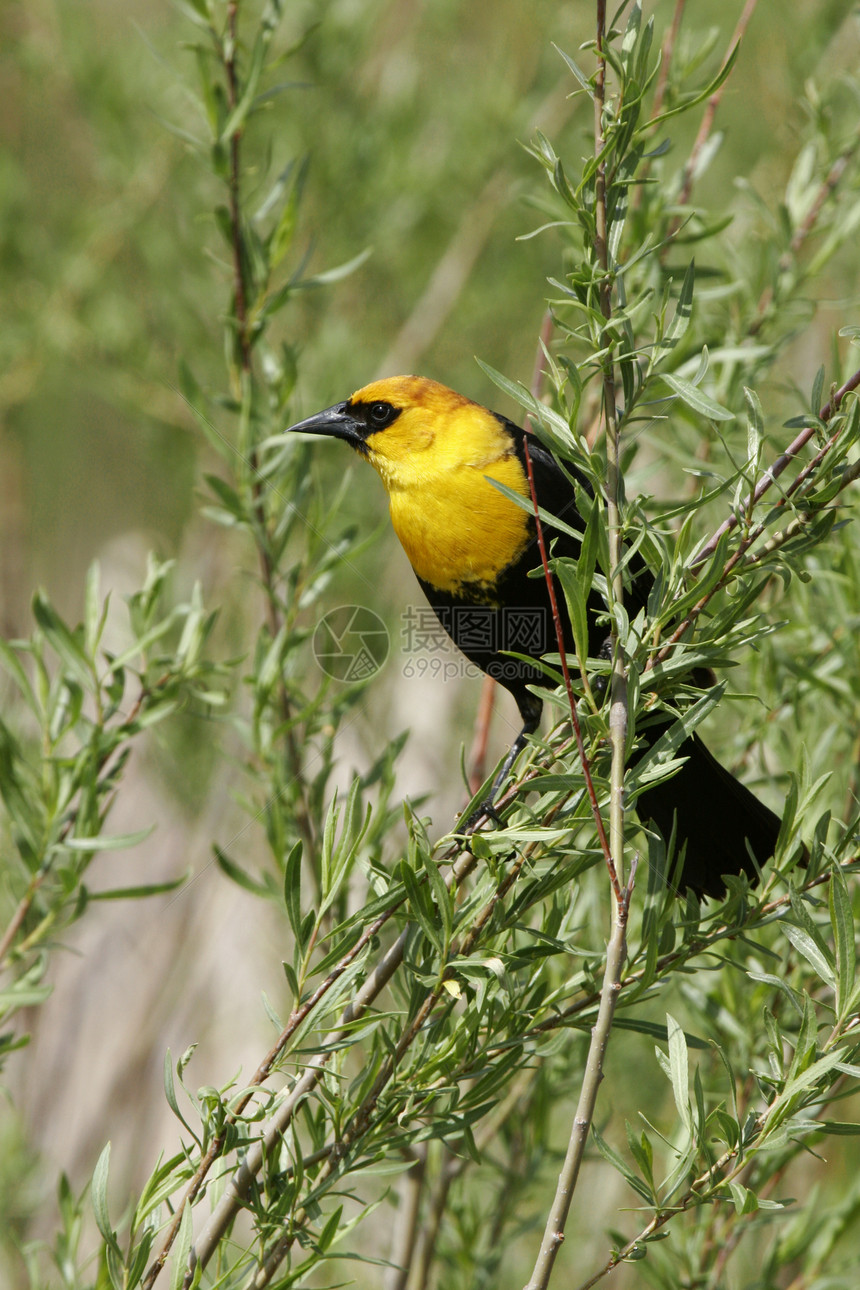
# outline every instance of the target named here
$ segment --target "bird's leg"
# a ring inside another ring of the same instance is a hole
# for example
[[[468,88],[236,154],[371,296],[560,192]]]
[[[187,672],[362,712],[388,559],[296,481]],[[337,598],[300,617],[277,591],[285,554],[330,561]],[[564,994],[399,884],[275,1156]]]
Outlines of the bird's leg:
[[[494,806],[495,800],[503,786],[517,758],[526,746],[529,738],[538,728],[542,710],[542,703],[526,691],[521,699],[518,695],[518,705],[524,720],[523,727],[509,749],[495,778],[488,795],[466,821],[464,832],[472,833],[485,818],[497,824],[501,824],[501,820]]]

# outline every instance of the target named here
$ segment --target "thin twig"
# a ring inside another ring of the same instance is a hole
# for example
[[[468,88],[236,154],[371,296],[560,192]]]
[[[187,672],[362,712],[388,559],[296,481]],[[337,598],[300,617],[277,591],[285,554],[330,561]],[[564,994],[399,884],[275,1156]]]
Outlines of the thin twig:
[[[657,117],[661,112],[668,83],[672,59],[677,41],[685,7],[686,0],[676,0],[675,8],[671,25],[664,42],[661,53],[661,65],[652,108],[652,116]]]
[[[612,653],[609,729],[611,752],[610,777],[610,844],[616,909],[620,904],[624,880],[623,867],[624,777],[628,719],[628,702],[626,664],[613,617],[611,631]],[[622,538],[620,506],[621,488],[618,424],[615,394],[614,350],[608,332],[601,334],[603,406],[606,444],[606,492],[611,594],[612,607],[623,607]],[[612,280],[609,253],[605,160],[598,163],[595,179],[595,258],[599,272],[599,297],[601,313],[608,325],[612,316]],[[601,157],[605,147],[604,119],[606,91],[605,20],[605,0],[597,0],[597,67],[594,92],[594,149],[596,157]]]
[[[826,177],[821,183],[805,217],[795,230],[785,253],[780,257],[775,276],[777,283],[780,275],[787,272],[799,254],[805,242],[814,230],[825,204],[833,194],[852,159],[860,147],[860,129],[858,129],[844,149],[834,161]],[[748,336],[755,337],[760,332],[774,298],[775,287],[770,284],[763,292],[759,300],[752,320],[747,330]]]
[[[660,70],[651,111],[652,118],[659,117],[662,108],[668,84],[673,54],[679,33],[686,0],[676,0],[672,23],[662,46]],[[652,167],[651,159],[645,159],[639,169],[637,176],[638,181],[634,188],[632,199],[632,209],[637,212],[642,206],[648,185],[646,181]]]
[[[552,571],[550,570],[536,492],[533,467],[530,454],[527,450],[525,455],[530,492],[534,509],[536,532],[560,657],[562,674],[570,711],[571,719],[587,792],[600,843],[610,876],[617,903],[622,896],[610,844],[602,817],[579,721],[564,644],[564,635],[559,612]]]
[[[252,337],[250,328],[245,269],[247,255],[242,220],[242,193],[241,148],[243,131],[241,126],[230,135],[227,189],[233,268],[233,308],[240,367],[238,401],[242,409],[246,408],[254,378]],[[257,531],[257,545],[269,630],[274,641],[282,628],[282,616],[277,593],[277,573],[271,554],[264,488],[260,478],[259,456],[256,442],[252,438],[248,453],[252,510]],[[304,767],[292,720],[292,709],[286,685],[281,678],[278,688],[278,703],[291,779],[298,789],[295,812],[299,834],[308,849],[315,847],[315,832],[306,800]],[[238,105],[240,93],[238,63],[239,36],[238,27],[240,0],[229,0],[226,11],[226,37],[220,45],[226,81],[228,103],[231,114]]]
[[[718,1160],[707,1167],[690,1185],[686,1192],[669,1206],[657,1212],[648,1224],[620,1250],[616,1250],[602,1267],[591,1277],[579,1286],[577,1290],[590,1290],[617,1267],[636,1253],[674,1217],[706,1202],[718,1189],[739,1178],[753,1163],[748,1157],[749,1149],[754,1146],[766,1127],[769,1109],[757,1116],[754,1124],[744,1132],[742,1144],[726,1150]],[[811,1111],[811,1119],[825,1114],[833,1098],[829,1098],[826,1102]],[[847,1082],[848,1077],[843,1074],[836,1078],[831,1088],[831,1093]],[[733,1169],[728,1168],[742,1150],[743,1155]],[[797,1151],[803,1150],[802,1143],[796,1143]]]
[[[724,81],[708,100],[700,127],[684,169],[681,189],[677,201],[678,206],[683,208],[688,205],[696,175],[696,169],[700,155],[712,131],[716,114],[726,88],[728,81]],[[757,0],[747,0],[729,43],[729,51],[723,62],[723,66],[734,50],[743,38],[756,6]],[[677,215],[669,226],[663,251],[664,256],[667,252],[683,222],[683,215]]]
[[[469,786],[473,795],[477,792],[484,780],[487,747],[497,685],[491,678],[485,677],[483,685],[469,760],[470,771]],[[547,308],[542,322],[534,361],[530,391],[535,400],[540,401],[543,397],[545,350],[551,340],[554,328],[552,312]]]
[[[739,1147],[729,1148],[714,1164],[708,1167],[691,1185],[686,1193],[669,1207],[661,1211],[630,1241],[621,1249],[615,1252],[599,1271],[579,1286],[577,1290],[589,1290],[620,1264],[625,1261],[658,1232],[672,1218],[702,1203],[703,1191],[707,1194],[708,1185],[722,1185],[734,1178],[734,1171],[724,1175],[723,1172],[737,1156]],[[752,1133],[759,1131],[757,1126]]]
[[[7,954],[16,936],[27,916],[38,891],[50,872],[49,868],[43,867],[31,878],[26,891],[19,901],[0,943],[0,970],[4,967]]]
[[[7,956],[17,934],[27,917],[40,888],[52,871],[52,863],[43,864],[31,878],[26,891],[20,899],[0,941],[0,970],[5,967]],[[141,690],[119,729],[131,735],[133,725],[147,699],[153,697],[167,680],[163,675],[156,683]],[[114,773],[110,763],[122,752],[122,745],[118,743],[98,763],[96,775],[102,783]],[[54,842],[55,847],[65,842],[77,823],[79,807],[73,807]],[[107,810],[103,810],[103,819],[107,814]],[[113,804],[110,798],[108,807]]]
[[[443,999],[451,999],[444,985],[455,973],[446,967],[434,988],[428,993],[409,1024],[401,1035],[394,1049],[382,1063],[371,1088],[342,1131],[339,1141],[334,1144],[315,1186],[318,1191],[322,1184],[336,1173],[351,1150],[367,1132],[382,1094],[395,1075],[405,1053],[423,1031],[432,1013]],[[470,956],[483,931],[494,915],[499,902],[513,885],[533,848],[524,851],[506,871],[493,896],[476,917],[469,931],[460,943],[451,943],[451,956],[457,958]],[[307,1216],[305,1209],[301,1207],[291,1215],[288,1227],[265,1253],[261,1266],[248,1285],[254,1290],[265,1290],[297,1239],[301,1224]],[[470,855],[470,863],[457,872],[453,871],[445,881],[450,887],[460,881],[475,863]],[[406,927],[394,947],[400,946],[399,957],[387,980],[402,960],[403,951],[411,933],[411,927]],[[345,1035],[343,1031],[334,1041],[334,1046]],[[271,1130],[266,1133],[266,1141],[272,1140]],[[278,1136],[284,1131],[285,1125],[279,1125]],[[311,1060],[311,1067],[319,1060],[318,1056]]]
[[[610,702],[611,784],[610,807],[610,846],[607,861],[614,895],[612,932],[607,951],[597,1019],[593,1027],[580,1094],[564,1160],[539,1251],[527,1290],[546,1290],[565,1234],[565,1228],[596,1106],[627,951],[626,932],[635,872],[635,860],[627,887],[623,889],[623,799],[628,703],[625,659],[613,623]],[[613,351],[606,332],[600,339],[603,352],[603,398],[606,433],[607,477],[607,513],[609,537],[611,599],[620,606],[623,602],[621,517],[619,504],[621,487]],[[612,317],[612,282],[609,259],[605,163],[597,164],[595,196],[595,259],[600,275],[600,308],[607,325]],[[606,21],[605,0],[597,0],[597,68],[594,86],[594,156],[600,157],[605,148],[604,120],[606,85],[605,25]]]
[[[526,1290],[547,1290],[555,1260],[563,1242],[565,1226],[592,1122],[616,1005],[619,996],[621,971],[626,957],[626,930],[635,864],[631,871],[631,883],[617,909],[611,938],[608,946],[598,1014],[592,1032],[582,1085],[565,1157],[552,1206],[549,1213],[538,1257]]]
[[[756,553],[744,559],[741,567],[745,570],[756,567],[794,538],[800,536],[806,529],[813,515],[820,512],[801,510],[799,514],[782,530],[760,547]],[[829,499],[828,509],[832,508],[836,497],[860,477],[860,459],[842,471],[838,487]]]
[[[492,717],[494,709],[497,684],[489,675],[484,677],[474,726],[473,739],[467,762],[469,769],[469,790],[472,796],[476,794],[486,778],[486,763]]]
[[[717,548],[720,538],[738,526],[742,518],[748,521],[754,506],[820,429],[818,424],[805,427],[758,482],[753,490],[698,551],[689,566],[691,572],[697,573]],[[658,652],[646,664],[646,671],[665,660],[716,593],[725,585],[734,569],[766,529],[762,522],[748,528],[731,557],[726,562],[718,580],[692,608]],[[840,425],[815,456],[785,489],[774,505],[774,510],[784,508],[797,491],[805,484],[838,441],[844,427]],[[831,401],[821,410],[820,420],[825,423],[837,412],[844,396],[860,385],[860,369],[836,393]]]
[[[406,1290],[408,1279],[421,1224],[421,1202],[426,1174],[427,1158],[427,1143],[420,1147],[410,1169],[403,1175],[398,1193],[398,1208],[392,1240],[390,1259],[391,1264],[384,1277],[383,1290]]]
[[[530,386],[530,391],[534,399],[539,402],[543,399],[546,372],[544,365],[546,358],[545,352],[548,348],[552,339],[555,325],[552,312],[548,307],[544,314],[539,332],[538,344],[536,350]]]

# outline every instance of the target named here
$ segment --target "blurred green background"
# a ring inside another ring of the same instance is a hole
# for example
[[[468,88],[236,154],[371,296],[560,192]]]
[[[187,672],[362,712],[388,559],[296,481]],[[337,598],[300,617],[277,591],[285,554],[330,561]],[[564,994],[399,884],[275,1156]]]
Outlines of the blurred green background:
[[[220,318],[228,281],[212,224],[213,184],[165,120],[193,133],[198,126],[182,84],[193,77],[192,57],[181,46],[194,35],[180,8],[165,2],[5,0],[0,13],[0,293],[4,307],[0,337],[0,616],[8,634],[23,629],[32,585],[42,581],[67,613],[76,610],[83,569],[108,541],[134,531],[165,552],[176,553],[195,521],[194,476],[203,449],[176,388],[178,356],[190,357],[201,384],[221,384]],[[590,123],[550,42],[572,50],[589,34],[590,6],[546,0],[416,4],[408,0],[335,0],[287,5],[283,44],[306,39],[283,73],[299,88],[274,101],[260,128],[270,135],[278,164],[310,155],[300,228],[315,270],[373,248],[362,269],[338,287],[307,295],[286,323],[302,350],[300,396],[305,412],[340,397],[380,372],[419,369],[481,399],[498,399],[474,362],[475,354],[514,377],[529,378],[543,305],[542,275],[554,267],[552,237],[514,241],[543,221],[524,200],[541,181],[520,145],[539,123],[552,137],[586,141]],[[843,3],[807,0],[785,11],[763,4],[755,15],[717,121],[727,138],[700,194],[719,205],[735,201],[733,175],[749,175],[767,199],[782,189],[801,122],[792,100],[807,77],[830,79],[851,68],[857,33]],[[692,42],[718,22],[726,41],[733,16],[720,4],[697,0],[684,19]],[[841,283],[821,283],[822,295],[842,295]]]
[[[212,457],[178,391],[178,360],[186,358],[204,388],[223,387],[222,326],[231,275],[210,214],[219,193],[173,126],[194,133],[198,125],[183,86],[193,75],[190,26],[180,6],[161,0],[3,0],[0,11],[0,621],[4,636],[26,634],[33,587],[43,583],[64,614],[79,615],[85,569],[96,556],[116,594],[140,585],[148,548],[178,558],[181,585],[201,577],[207,596],[253,618],[262,612],[243,546],[199,517],[195,482]],[[371,256],[344,283],[302,295],[280,325],[301,354],[296,417],[340,398],[377,375],[416,369],[509,413],[473,356],[528,382],[544,305],[544,277],[558,267],[552,235],[516,241],[544,220],[528,201],[543,181],[521,146],[538,125],[573,156],[590,149],[591,120],[551,42],[573,52],[590,33],[592,6],[546,0],[435,0],[310,0],[286,6],[282,45],[302,44],[283,70],[294,86],[252,128],[271,140],[277,166],[310,157],[298,228],[312,270],[326,269],[371,247]],[[169,746],[137,771],[129,827],[157,821],[156,842],[135,852],[130,863],[152,881],[194,865],[201,876],[184,899],[118,916],[113,906],[77,946],[84,956],[40,1017],[25,1104],[30,1144],[82,1186],[111,1125],[119,1177],[140,1178],[153,1164],[146,1143],[174,1140],[159,1089],[163,1051],[209,1037],[197,1078],[218,1081],[258,1057],[267,1022],[258,1002],[260,987],[278,989],[278,950],[243,922],[242,898],[208,869],[210,839],[228,828],[206,789],[209,748],[198,738],[180,764]],[[826,84],[855,71],[860,55],[857,21],[841,0],[804,0],[791,6],[759,5],[718,115],[724,146],[697,193],[717,211],[746,201],[733,182],[745,175],[772,206],[783,191],[804,123],[795,97],[807,78]],[[814,288],[825,307],[794,367],[802,383],[831,355],[831,331],[856,318],[859,248],[849,248]],[[388,529],[364,560],[388,613],[412,578]],[[478,691],[474,682],[458,723],[453,695],[439,696],[427,729],[450,750],[467,737]],[[692,46],[718,24],[723,48],[737,15],[718,0],[688,3],[683,38]],[[382,489],[368,471],[357,475],[347,506],[366,530],[383,518]],[[403,712],[388,720],[380,687],[372,698],[377,747],[406,723]],[[445,753],[422,747],[406,778],[413,793],[436,785],[425,760]],[[0,1208],[27,1210],[19,1171],[0,1177]],[[333,446],[319,468],[340,475],[350,462]],[[696,127],[685,121],[676,137],[681,156]],[[35,1181],[33,1195],[49,1215],[46,1183]],[[665,24],[673,5],[645,5]],[[249,1035],[248,1000],[257,1010],[257,1033]],[[197,984],[189,992],[184,975],[193,961]],[[416,729],[425,717],[410,699]]]

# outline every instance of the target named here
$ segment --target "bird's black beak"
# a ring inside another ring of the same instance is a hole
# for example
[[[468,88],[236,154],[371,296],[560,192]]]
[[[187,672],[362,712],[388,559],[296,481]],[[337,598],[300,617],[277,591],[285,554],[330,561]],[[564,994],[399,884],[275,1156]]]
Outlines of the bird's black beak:
[[[366,446],[366,427],[356,419],[350,410],[347,402],[341,402],[317,413],[288,428],[287,433],[298,432],[340,438],[356,448],[364,450]]]

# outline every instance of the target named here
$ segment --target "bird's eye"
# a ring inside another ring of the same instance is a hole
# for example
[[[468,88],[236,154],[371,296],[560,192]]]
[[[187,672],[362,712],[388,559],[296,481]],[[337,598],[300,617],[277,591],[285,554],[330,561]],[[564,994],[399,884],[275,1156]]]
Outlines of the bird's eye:
[[[367,416],[369,424],[375,429],[380,429],[385,427],[393,420],[396,415],[396,410],[391,404],[381,401],[375,401],[370,404],[368,409]]]

